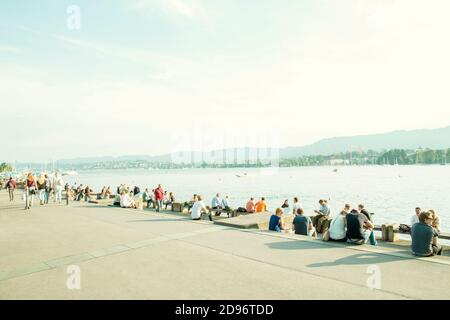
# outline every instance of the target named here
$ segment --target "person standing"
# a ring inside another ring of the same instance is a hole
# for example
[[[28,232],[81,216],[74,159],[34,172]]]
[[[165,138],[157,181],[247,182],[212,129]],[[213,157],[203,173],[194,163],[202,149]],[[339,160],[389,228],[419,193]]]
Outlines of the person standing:
[[[154,192],[156,204],[157,204],[157,212],[160,212],[162,205],[164,194],[163,188],[162,187],[160,183],[157,188],[156,188]]]
[[[48,204],[50,195],[52,191],[52,185],[50,180],[47,174],[44,175],[45,179],[45,204]]]
[[[55,175],[53,182],[53,187],[55,194],[55,201],[61,204],[62,200],[62,192],[65,185],[65,184],[59,172],[56,172]]]
[[[44,205],[45,201],[46,184],[45,177],[43,174],[40,174],[36,184],[38,192],[40,203],[40,205]]]
[[[14,192],[16,188],[16,182],[11,175],[7,183],[6,184],[6,188],[8,189],[9,197],[10,201],[14,201]]]
[[[26,191],[25,189],[26,195],[26,205],[25,209],[30,209],[33,204],[34,200],[34,197],[36,193],[35,179],[32,173],[30,172],[27,177],[27,179],[25,183],[25,185]]]

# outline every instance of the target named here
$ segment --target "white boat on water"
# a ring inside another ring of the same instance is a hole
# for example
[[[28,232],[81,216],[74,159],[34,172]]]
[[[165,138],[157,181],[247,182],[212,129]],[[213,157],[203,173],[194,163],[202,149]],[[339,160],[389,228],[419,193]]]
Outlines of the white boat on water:
[[[78,172],[74,171],[65,171],[61,174],[64,176],[77,176],[78,174]]]

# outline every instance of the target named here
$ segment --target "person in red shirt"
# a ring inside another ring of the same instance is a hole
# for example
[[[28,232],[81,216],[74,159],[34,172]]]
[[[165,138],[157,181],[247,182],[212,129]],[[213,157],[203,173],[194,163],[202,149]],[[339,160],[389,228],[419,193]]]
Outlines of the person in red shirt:
[[[26,184],[25,182],[26,201],[26,205],[25,209],[30,209],[33,204],[35,193],[36,195],[35,183],[35,179],[32,173],[30,172],[27,177]]]
[[[161,184],[160,183],[156,189],[155,189],[154,193],[157,206],[157,210],[155,211],[159,212],[162,207],[162,204],[164,196],[164,192],[161,186]]]
[[[7,188],[9,193],[9,197],[10,201],[13,201],[14,199],[14,192],[16,188],[16,181],[11,177],[10,177],[6,185],[6,189]]]

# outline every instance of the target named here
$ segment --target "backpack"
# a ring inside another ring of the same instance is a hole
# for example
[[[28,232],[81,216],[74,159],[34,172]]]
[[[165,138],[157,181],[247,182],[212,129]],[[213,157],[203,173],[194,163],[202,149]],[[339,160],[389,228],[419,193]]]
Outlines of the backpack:
[[[411,233],[411,227],[408,225],[404,224],[400,224],[399,227],[399,231],[403,233]]]

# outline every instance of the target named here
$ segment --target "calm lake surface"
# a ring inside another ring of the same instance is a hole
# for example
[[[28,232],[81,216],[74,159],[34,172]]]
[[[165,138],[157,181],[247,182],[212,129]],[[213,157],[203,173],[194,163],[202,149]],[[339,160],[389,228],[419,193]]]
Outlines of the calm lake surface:
[[[441,217],[442,231],[450,232],[450,214],[447,202],[450,190],[450,166],[433,166],[366,166],[338,167],[338,171],[334,173],[334,167],[312,167],[257,169],[240,168],[224,169],[140,170],[106,170],[80,171],[78,176],[64,176],[65,181],[71,183],[75,182],[87,185],[99,192],[104,185],[112,187],[114,193],[117,186],[122,183],[139,186],[143,192],[145,188],[153,189],[160,182],[165,190],[174,192],[177,201],[185,201],[191,198],[194,193],[205,195],[207,204],[217,192],[231,197],[232,206],[236,208],[240,206],[244,207],[249,197],[265,197],[271,211],[280,206],[284,199],[289,199],[289,204],[292,206],[294,196],[299,196],[307,214],[311,214],[318,206],[318,199],[328,199],[332,210],[332,214],[337,214],[346,202],[354,206],[362,202],[369,211],[375,213],[374,219],[377,225],[386,222],[409,223],[415,207],[419,206],[423,209],[434,209]],[[236,177],[245,173],[247,177]]]

